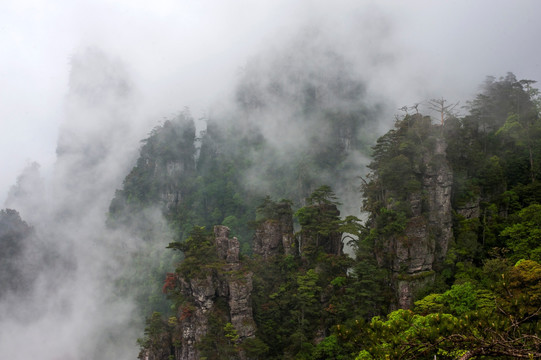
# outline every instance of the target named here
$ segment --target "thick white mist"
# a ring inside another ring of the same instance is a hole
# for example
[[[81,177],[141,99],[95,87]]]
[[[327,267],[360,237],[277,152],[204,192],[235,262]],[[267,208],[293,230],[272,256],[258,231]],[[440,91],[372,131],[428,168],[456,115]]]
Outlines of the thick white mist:
[[[23,219],[35,227],[37,236],[26,254],[27,265],[40,260],[40,250],[49,249],[55,256],[50,266],[27,268],[35,272],[36,288],[26,298],[7,297],[0,305],[0,358],[13,360],[134,359],[138,350],[135,341],[142,329],[132,324],[134,309],[129,297],[114,297],[113,282],[125,253],[139,242],[126,234],[108,232],[105,227],[107,206],[136,158],[139,142],[161,119],[189,106],[196,119],[208,112],[211,118],[235,112],[231,98],[235,81],[250,58],[259,53],[264,63],[286,44],[293,46],[300,29],[317,28],[318,44],[327,44],[353,64],[351,68],[367,84],[367,102],[381,101],[389,106],[382,110],[381,132],[387,129],[399,107],[443,96],[451,102],[470,98],[486,75],[500,76],[511,70],[520,78],[541,80],[540,56],[537,37],[541,30],[541,3],[536,0],[513,2],[499,0],[438,2],[430,0],[394,1],[299,1],[273,0],[252,2],[240,0],[158,1],[62,1],[6,0],[0,7],[0,137],[0,202],[19,211]],[[285,136],[280,136],[280,124],[287,121],[297,109],[277,105],[278,110],[261,114],[263,133],[282,154],[297,150],[296,138],[305,135],[295,128]],[[25,164],[29,164],[11,194],[7,193]],[[357,157],[351,159],[360,168],[368,159]],[[265,186],[254,170],[254,182],[264,190]],[[221,108],[208,108],[220,99]],[[355,209],[357,198],[346,206]],[[31,164],[39,161],[41,169]]]
[[[34,226],[36,238],[30,245],[22,267],[34,260],[31,255],[31,249],[53,250],[55,257],[35,274],[36,284],[33,291],[26,299],[10,299],[0,304],[0,352],[3,358],[16,359],[94,359],[99,358],[134,359],[137,353],[136,338],[140,329],[129,326],[134,310],[128,294],[124,297],[115,297],[114,284],[115,274],[119,274],[123,253],[114,253],[120,249],[119,243],[138,242],[126,234],[111,233],[105,226],[109,203],[137,155],[139,141],[150,127],[141,117],[138,106],[140,99],[124,64],[96,48],[89,48],[73,56],[64,119],[59,132],[56,162],[51,176],[46,181],[40,176],[38,167],[34,165],[22,174],[6,202],[7,206],[17,209],[25,219]]]

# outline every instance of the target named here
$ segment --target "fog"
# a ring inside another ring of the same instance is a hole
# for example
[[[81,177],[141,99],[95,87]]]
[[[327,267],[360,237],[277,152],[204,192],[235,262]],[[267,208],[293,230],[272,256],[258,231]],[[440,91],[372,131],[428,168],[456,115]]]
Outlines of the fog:
[[[12,359],[134,359],[137,355],[136,337],[141,335],[141,328],[131,327],[134,308],[128,297],[113,297],[112,278],[117,271],[117,256],[110,251],[123,245],[136,246],[139,240],[120,233],[112,233],[104,228],[108,204],[135,160],[140,143],[154,126],[188,106],[195,118],[234,112],[236,85],[249,78],[251,69],[261,76],[288,62],[287,54],[298,52],[291,66],[319,69],[328,63],[311,64],[310,52],[332,51],[341,57],[351,78],[364,83],[364,103],[381,105],[378,132],[386,131],[400,107],[440,97],[463,104],[476,93],[486,75],[503,76],[510,70],[520,79],[541,80],[541,60],[537,37],[541,30],[539,1],[405,1],[298,1],[174,1],[55,1],[7,0],[0,5],[0,165],[0,203],[19,211],[23,219],[35,228],[34,249],[26,249],[27,262],[40,260],[39,250],[50,251],[55,265],[37,270],[33,290],[23,298],[5,297],[0,306],[0,357]],[[286,121],[294,109],[271,103],[277,99],[264,96],[277,111],[265,112],[263,130],[276,148],[295,149],[298,132],[279,137],[280,121]],[[117,334],[113,343],[100,338],[105,334]],[[357,158],[360,167],[367,160]],[[341,99],[335,94],[330,103]]]
[[[54,163],[58,127],[64,116],[64,99],[67,93],[70,57],[89,46],[95,46],[122,60],[131,71],[134,82],[142,93],[141,105],[147,109],[147,118],[156,121],[189,106],[196,117],[204,113],[211,102],[227,93],[241,66],[253,55],[288,38],[302,27],[315,24],[324,28],[326,34],[362,63],[388,63],[376,74],[368,68],[373,88],[401,106],[426,99],[443,96],[451,101],[469,98],[486,75],[504,76],[507,71],[514,71],[518,78],[539,79],[541,71],[536,36],[539,32],[538,2],[522,0],[511,4],[507,1],[446,2],[440,1],[340,1],[330,6],[324,1],[262,1],[155,1],[150,5],[143,1],[69,1],[9,0],[2,2],[0,16],[0,75],[0,122],[7,130],[2,135],[0,158],[3,171],[0,180],[0,201],[4,201],[7,191],[27,162],[38,161],[45,173]]]

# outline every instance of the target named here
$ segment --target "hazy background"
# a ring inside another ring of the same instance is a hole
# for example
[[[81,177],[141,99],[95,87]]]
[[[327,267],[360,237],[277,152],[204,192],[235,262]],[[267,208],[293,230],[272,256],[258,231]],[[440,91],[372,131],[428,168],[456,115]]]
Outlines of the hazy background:
[[[136,355],[135,337],[142,335],[140,329],[128,327],[133,308],[128,300],[112,297],[110,276],[119,270],[111,251],[113,246],[136,244],[137,240],[105,231],[104,223],[107,206],[136,157],[140,142],[154,126],[189,106],[195,119],[230,105],[236,81],[253,58],[267,59],[303,38],[300,34],[312,34],[351,63],[352,72],[366,83],[368,97],[387,105],[388,120],[382,120],[382,129],[390,125],[399,107],[442,96],[452,102],[470,100],[487,75],[503,76],[510,70],[520,79],[541,79],[539,40],[541,5],[538,1],[296,1],[133,1],[59,1],[3,0],[0,6],[0,203],[15,207],[37,230],[34,250],[25,260],[39,259],[40,249],[52,250],[55,265],[36,273],[36,289],[26,298],[9,298],[0,304],[0,357],[12,359],[133,359]],[[119,332],[113,344],[101,340],[100,335]],[[95,344],[108,344],[98,351]],[[41,165],[27,167],[35,161]]]
[[[77,1],[3,0],[0,5],[0,173],[0,203],[28,161],[38,161],[45,176],[54,162],[59,124],[65,119],[65,99],[68,89],[68,77],[72,55],[93,45],[124,62],[141,96],[139,102],[142,118],[152,124],[188,106],[197,118],[216,99],[228,92],[238,71],[250,56],[289,37],[302,27],[317,24],[363,63],[370,61],[387,65],[370,74],[373,88],[389,97],[399,106],[439,96],[452,100],[468,99],[486,75],[502,76],[512,70],[518,78],[541,79],[539,35],[541,31],[541,3],[535,0],[501,1],[309,1],[209,1],[157,0],[152,2],[132,0],[106,1]]]

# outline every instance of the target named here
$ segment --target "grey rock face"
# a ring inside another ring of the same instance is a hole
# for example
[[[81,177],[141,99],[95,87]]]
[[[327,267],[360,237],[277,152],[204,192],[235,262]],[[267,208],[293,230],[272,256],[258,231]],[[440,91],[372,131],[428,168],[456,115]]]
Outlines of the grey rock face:
[[[434,147],[434,151],[425,155],[419,168],[422,187],[420,191],[409,194],[408,199],[412,216],[407,221],[406,227],[402,235],[393,235],[387,242],[387,247],[391,253],[396,255],[391,259],[390,267],[393,273],[393,280],[396,291],[398,308],[411,308],[417,290],[434,280],[434,270],[443,260],[447,252],[452,235],[452,223],[451,190],[453,178],[451,169],[445,157],[446,145],[444,139],[438,138]]]
[[[163,184],[160,190],[160,198],[166,209],[170,209],[177,205],[181,200],[181,196],[180,187],[176,179],[179,179],[185,168],[183,162],[176,160],[178,161],[170,161],[163,165],[155,167],[155,177],[162,177]]]
[[[196,345],[208,332],[208,318],[216,308],[216,302],[222,297],[228,305],[230,321],[238,333],[240,342],[247,338],[254,337],[256,329],[251,306],[252,278],[252,273],[244,269],[239,260],[239,241],[235,238],[229,239],[229,228],[222,226],[215,226],[214,231],[216,249],[220,262],[204,273],[191,279],[180,279],[182,293],[188,301],[191,306],[181,307],[177,316],[178,322],[175,340],[181,345],[176,353],[176,360],[193,360],[201,358]],[[244,354],[240,354],[241,359]]]
[[[283,253],[284,249],[282,241],[281,223],[276,220],[267,220],[257,227],[254,237],[253,250],[254,254],[260,255],[262,258],[267,259],[278,254]]]
[[[228,227],[221,225],[216,225],[214,228],[215,240],[216,248],[219,259],[224,260],[228,263],[238,263],[239,261],[240,244],[237,238],[229,239],[229,233],[230,229]]]
[[[460,215],[467,219],[479,218],[480,214],[480,197],[476,197],[461,206],[458,207],[456,211]]]
[[[452,237],[452,219],[451,192],[453,180],[453,174],[448,162],[445,157],[446,145],[444,139],[438,139],[435,148],[435,152],[425,159],[426,166],[426,170],[423,177],[423,186],[425,191],[428,195],[428,215],[430,236],[431,234],[435,240],[436,261],[442,261],[447,253],[449,243]]]
[[[397,273],[402,272],[408,274],[414,274],[423,271],[428,271],[432,269],[432,265],[434,261],[434,242],[429,239],[428,232],[428,224],[424,217],[421,216],[410,219],[406,228],[404,236],[398,236],[393,239],[395,258],[392,265],[392,270]]]
[[[267,259],[279,254],[292,255],[298,252],[298,245],[295,240],[292,213],[290,204],[284,202],[277,204],[277,210],[278,214],[277,219],[268,219],[259,225],[254,235],[253,248],[254,254],[260,255],[262,258]]]
[[[251,302],[252,280],[252,272],[246,272],[240,277],[231,276],[227,279],[229,291],[228,305],[229,303],[231,322],[241,339],[253,337],[256,329],[253,317]]]

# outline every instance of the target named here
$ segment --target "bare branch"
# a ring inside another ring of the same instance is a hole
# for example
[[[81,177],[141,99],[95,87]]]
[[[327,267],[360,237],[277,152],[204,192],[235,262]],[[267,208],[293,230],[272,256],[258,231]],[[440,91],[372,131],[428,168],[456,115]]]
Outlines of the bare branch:
[[[445,117],[450,117],[448,116],[453,115],[453,110],[459,103],[460,102],[453,103],[446,105],[444,104],[448,101],[443,98],[439,99],[433,99],[429,100],[428,104],[429,104],[428,108],[431,110],[436,111],[441,115],[441,125],[443,128],[445,120]]]

